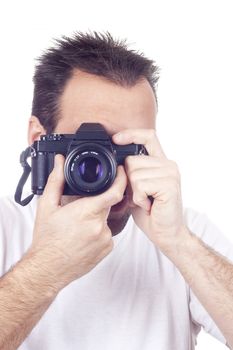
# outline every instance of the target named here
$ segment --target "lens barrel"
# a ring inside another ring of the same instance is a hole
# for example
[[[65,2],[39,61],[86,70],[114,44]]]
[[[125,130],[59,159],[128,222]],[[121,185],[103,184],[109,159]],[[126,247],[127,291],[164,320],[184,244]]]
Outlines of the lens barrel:
[[[116,177],[117,167],[117,163],[112,152],[111,152],[105,147],[97,143],[83,143],[73,148],[66,158],[64,169],[65,177],[67,183],[74,193],[80,195],[97,195],[107,190],[111,185]]]

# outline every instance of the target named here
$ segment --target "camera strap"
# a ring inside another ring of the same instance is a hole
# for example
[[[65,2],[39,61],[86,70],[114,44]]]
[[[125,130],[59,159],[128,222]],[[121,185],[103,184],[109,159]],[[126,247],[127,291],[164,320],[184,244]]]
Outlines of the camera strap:
[[[24,186],[31,172],[31,167],[28,163],[27,160],[31,155],[31,147],[29,147],[23,151],[20,156],[20,163],[23,168],[23,173],[19,181],[16,189],[14,198],[17,203],[23,206],[25,206],[31,201],[34,196],[34,194],[29,195],[29,196],[24,199],[22,199],[22,194]]]

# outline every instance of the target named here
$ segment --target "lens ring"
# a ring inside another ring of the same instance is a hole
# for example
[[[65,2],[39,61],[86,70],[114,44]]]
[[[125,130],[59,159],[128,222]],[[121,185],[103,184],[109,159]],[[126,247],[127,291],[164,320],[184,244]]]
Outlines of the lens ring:
[[[74,194],[85,195],[95,195],[103,192],[109,188],[113,182],[116,176],[117,168],[117,164],[113,154],[109,149],[97,143],[83,143],[75,147],[68,155],[66,159],[64,169],[66,182],[71,189]],[[79,170],[80,164],[89,158],[100,165],[102,169],[102,175],[95,180],[97,181],[84,181],[81,174]]]

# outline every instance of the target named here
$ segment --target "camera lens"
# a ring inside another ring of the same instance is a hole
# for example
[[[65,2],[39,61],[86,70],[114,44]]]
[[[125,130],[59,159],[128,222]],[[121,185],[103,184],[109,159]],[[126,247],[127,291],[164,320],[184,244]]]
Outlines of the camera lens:
[[[85,195],[94,195],[99,194],[107,190],[111,185],[116,177],[117,167],[117,163],[113,153],[108,148],[96,143],[85,143],[75,147],[67,156],[64,169],[66,182],[73,194]]]
[[[98,159],[92,157],[88,157],[83,160],[83,161],[79,163],[78,170],[83,181],[90,183],[92,183],[98,181],[103,175],[103,167],[101,163]]]

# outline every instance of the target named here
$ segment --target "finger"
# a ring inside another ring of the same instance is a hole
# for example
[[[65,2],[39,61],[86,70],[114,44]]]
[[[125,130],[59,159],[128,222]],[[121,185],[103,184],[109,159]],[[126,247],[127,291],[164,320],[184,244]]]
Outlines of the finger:
[[[169,199],[174,198],[177,202],[177,197],[181,195],[180,185],[179,180],[169,177],[158,179],[155,178],[141,180],[131,184],[133,193],[133,199],[134,203],[143,208],[145,208],[143,205],[146,198],[151,197],[156,201],[162,203],[167,203]]]
[[[64,157],[60,154],[55,156],[54,162],[54,166],[53,170],[50,174],[42,196],[41,199],[43,203],[47,210],[50,208],[52,209],[57,207],[60,205],[61,197],[63,193],[65,179],[64,178]]]
[[[161,146],[155,131],[155,129],[126,129],[112,136],[113,142],[119,145],[124,145],[132,143],[136,144],[140,144],[144,145],[149,155],[156,156],[162,158],[166,158],[166,156]]]
[[[117,175],[112,185],[108,190],[101,194],[95,197],[93,197],[93,199],[95,206],[95,212],[97,213],[102,210],[104,209],[108,209],[112,206],[120,202],[123,198],[124,192],[126,188],[127,184],[127,177],[125,172],[123,166],[118,166],[117,173]]]
[[[154,168],[158,169],[163,168],[168,168],[172,165],[169,164],[173,162],[167,159],[164,159],[153,156],[139,155],[135,155],[133,156],[127,156],[124,163],[124,166],[127,172],[131,172],[137,169],[149,169]]]
[[[134,183],[138,181],[141,181],[149,179],[154,179],[156,180],[167,177],[174,178],[178,178],[179,175],[180,174],[173,169],[168,167],[165,168],[138,168],[132,171],[126,171],[128,177],[130,181],[130,183]]]
[[[141,185],[142,184],[143,184],[144,179],[139,179],[140,183],[139,181],[140,186],[138,186],[137,173],[134,181],[134,178],[128,177],[130,182],[129,183],[128,189],[129,203],[129,207],[134,208],[137,206],[145,210],[146,214],[149,214],[151,206],[151,201],[148,197],[147,193],[146,192]],[[145,174],[140,172],[142,171],[146,171],[143,169],[139,169],[139,171],[140,175]]]
[[[146,156],[128,156],[125,161],[125,170],[127,175],[131,180],[131,176],[137,176],[137,178],[144,178],[155,177],[157,178],[167,176],[175,177],[179,176],[179,170],[177,164],[171,160],[161,161],[161,158],[158,158]]]
[[[138,206],[147,212],[149,212],[151,207],[151,202],[148,197],[146,193],[141,192],[133,194],[133,202]]]
[[[112,206],[120,202],[123,198],[124,192],[126,188],[127,184],[127,177],[125,172],[123,166],[118,166],[117,175],[113,183],[109,189],[101,194],[96,196],[90,197],[85,197],[78,200],[74,202],[69,204],[69,207],[75,210],[76,206],[78,210],[81,203],[84,207],[87,206],[90,213],[98,215],[104,211],[108,213],[111,207]],[[78,202],[78,207],[77,205]]]

